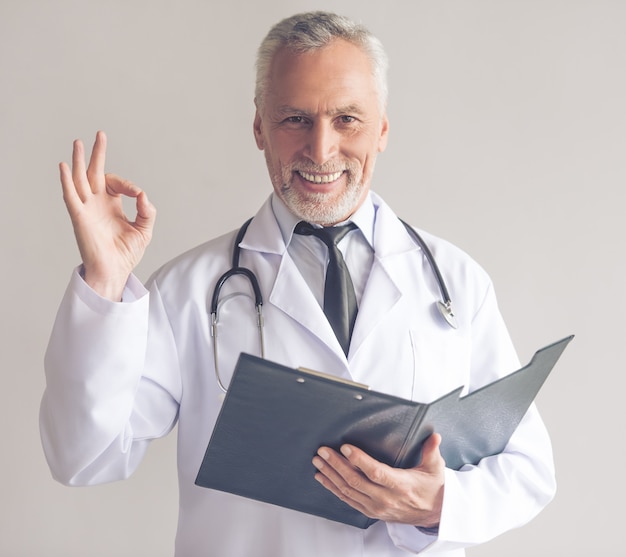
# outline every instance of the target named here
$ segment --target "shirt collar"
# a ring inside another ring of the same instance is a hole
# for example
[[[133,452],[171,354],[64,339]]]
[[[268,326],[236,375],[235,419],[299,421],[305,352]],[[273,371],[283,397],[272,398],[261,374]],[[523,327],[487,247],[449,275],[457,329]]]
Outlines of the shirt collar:
[[[376,210],[371,195],[369,194],[359,209],[348,219],[341,224],[352,222],[357,225],[366,240],[373,249],[374,227]],[[285,245],[288,246],[291,240],[295,226],[301,219],[292,213],[281,199],[274,193],[272,193],[271,202],[272,209],[279,226]]]

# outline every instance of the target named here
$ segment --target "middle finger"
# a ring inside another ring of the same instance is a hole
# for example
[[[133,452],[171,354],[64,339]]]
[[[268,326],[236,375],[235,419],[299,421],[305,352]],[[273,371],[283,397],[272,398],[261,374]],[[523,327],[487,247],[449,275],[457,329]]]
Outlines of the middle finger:
[[[75,140],[73,145],[72,164],[72,179],[76,190],[83,203],[87,199],[92,192],[86,175],[85,164],[85,157],[84,146],[81,140]]]
[[[104,169],[105,169],[106,149],[106,136],[103,131],[98,131],[92,151],[87,172],[87,176],[92,192],[96,193],[104,189],[106,184]]]

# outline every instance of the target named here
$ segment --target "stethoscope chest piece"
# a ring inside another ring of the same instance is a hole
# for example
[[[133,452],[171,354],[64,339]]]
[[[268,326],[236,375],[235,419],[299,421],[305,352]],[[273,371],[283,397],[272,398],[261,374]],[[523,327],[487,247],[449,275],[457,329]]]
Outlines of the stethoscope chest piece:
[[[442,301],[437,301],[437,307],[441,315],[445,320],[452,328],[456,329],[458,328],[458,324],[450,302],[445,303]]]

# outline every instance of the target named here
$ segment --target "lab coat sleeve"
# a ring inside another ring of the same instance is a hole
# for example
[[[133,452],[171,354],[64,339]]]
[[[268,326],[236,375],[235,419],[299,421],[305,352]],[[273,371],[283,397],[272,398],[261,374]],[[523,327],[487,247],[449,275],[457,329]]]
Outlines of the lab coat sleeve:
[[[157,289],[149,294],[134,276],[129,279],[124,295],[125,302],[115,303],[99,297],[82,279],[77,271],[73,275],[58,312],[45,358],[46,387],[40,409],[40,429],[44,451],[54,478],[67,485],[90,485],[127,478],[136,469],[151,439],[164,435],[172,429],[177,417],[180,386],[175,347],[166,314],[161,305]],[[150,343],[150,338],[156,337],[159,341]]]
[[[434,537],[407,525],[388,524],[388,531],[396,545],[414,553],[451,550],[483,543],[509,530],[522,526],[536,516],[554,497],[556,487],[551,444],[545,426],[533,404],[502,453],[482,460],[477,466],[467,465],[457,471],[445,468],[444,502],[438,535]],[[517,370],[519,363],[497,305],[491,284],[486,296],[472,322],[472,390],[492,381],[502,375]]]

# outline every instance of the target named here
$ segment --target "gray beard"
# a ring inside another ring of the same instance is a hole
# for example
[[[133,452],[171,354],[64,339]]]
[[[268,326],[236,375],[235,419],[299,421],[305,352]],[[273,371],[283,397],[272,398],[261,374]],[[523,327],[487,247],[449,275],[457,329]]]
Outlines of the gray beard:
[[[326,225],[333,224],[343,221],[351,215],[356,209],[362,197],[362,186],[357,183],[357,187],[353,187],[344,191],[337,199],[327,200],[327,194],[313,193],[304,195],[300,192],[288,187],[282,187],[282,199],[290,210],[301,219],[311,223]]]
[[[291,212],[299,218],[308,222],[324,225],[328,225],[343,221],[353,214],[362,200],[364,189],[360,167],[351,163],[344,163],[341,169],[331,165],[319,166],[308,163],[296,163],[283,167],[281,176],[273,175],[272,180],[274,184],[280,184],[281,198]],[[303,192],[292,187],[293,175],[297,169],[312,173],[330,173],[343,169],[347,172],[347,187],[337,196],[321,193]]]

